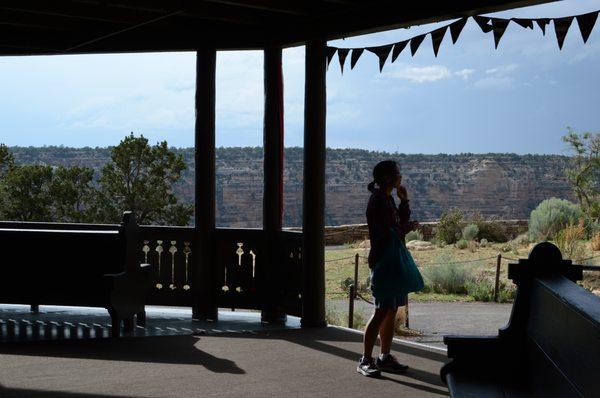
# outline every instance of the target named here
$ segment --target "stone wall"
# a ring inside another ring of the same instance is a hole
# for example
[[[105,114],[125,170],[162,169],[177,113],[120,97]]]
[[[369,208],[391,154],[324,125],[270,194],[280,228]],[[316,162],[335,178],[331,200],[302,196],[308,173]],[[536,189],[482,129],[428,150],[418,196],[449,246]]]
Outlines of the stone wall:
[[[338,245],[351,243],[368,239],[368,229],[366,224],[349,224],[351,225],[329,226],[325,226],[325,237],[326,245]],[[528,220],[496,220],[495,222],[499,225],[509,240],[524,232],[528,229]],[[438,221],[433,222],[424,222],[420,223],[419,229],[423,234],[425,240],[431,240],[435,235],[437,231]],[[292,230],[300,230],[296,228]]]

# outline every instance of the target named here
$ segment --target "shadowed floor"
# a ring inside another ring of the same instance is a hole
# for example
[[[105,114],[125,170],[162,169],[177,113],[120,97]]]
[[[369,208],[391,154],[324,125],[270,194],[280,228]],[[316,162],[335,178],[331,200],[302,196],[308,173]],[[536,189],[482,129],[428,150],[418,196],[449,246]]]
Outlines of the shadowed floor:
[[[214,334],[111,339],[96,339],[8,342],[0,343],[0,394],[1,398],[16,397],[101,397],[274,396],[339,396],[354,397],[377,396],[412,397],[436,397],[448,395],[440,380],[438,371],[446,358],[443,353],[399,343],[394,344],[394,350],[400,360],[412,366],[407,375],[386,375],[378,380],[364,378],[355,372],[356,361],[361,350],[362,335],[342,329],[330,328],[270,330],[256,332],[237,331]]]

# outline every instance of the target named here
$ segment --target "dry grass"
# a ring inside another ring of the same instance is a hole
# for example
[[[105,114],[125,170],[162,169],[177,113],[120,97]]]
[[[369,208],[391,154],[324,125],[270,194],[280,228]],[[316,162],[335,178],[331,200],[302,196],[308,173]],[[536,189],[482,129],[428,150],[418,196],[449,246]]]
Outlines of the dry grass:
[[[513,259],[526,257],[533,245],[514,242],[507,243],[493,243],[486,247],[468,248],[461,250],[452,245],[437,247],[432,250],[411,252],[417,264],[420,268],[431,266],[438,266],[442,263],[450,261],[467,262],[468,266],[475,276],[480,280],[484,278],[490,280],[495,279],[496,257],[500,252],[502,256],[501,269],[501,280],[510,286],[512,282],[507,279],[508,264]],[[325,257],[327,261],[325,265],[326,275],[326,295],[328,300],[335,299],[346,299],[347,295],[342,289],[342,281],[349,277],[354,278],[354,256],[358,253],[360,257],[358,269],[360,282],[364,283],[371,274],[366,261],[369,250],[363,242],[356,242],[355,244],[342,246],[326,250]],[[410,295],[410,300],[427,301],[473,301],[473,298],[467,295],[448,295],[432,293],[419,293]],[[593,275],[587,272],[583,283],[588,289],[600,291],[600,275]],[[584,245],[585,251],[582,255],[588,257],[600,255],[600,250],[592,250],[588,247],[592,245]],[[586,261],[586,264],[600,265],[600,258]]]

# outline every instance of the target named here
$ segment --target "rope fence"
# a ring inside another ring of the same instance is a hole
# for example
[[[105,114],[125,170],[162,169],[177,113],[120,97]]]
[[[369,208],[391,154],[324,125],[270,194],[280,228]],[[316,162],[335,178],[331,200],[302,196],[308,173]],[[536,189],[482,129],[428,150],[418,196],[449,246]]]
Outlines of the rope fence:
[[[350,284],[348,293],[349,307],[348,327],[353,328],[354,308],[354,301],[359,299],[373,306],[374,302],[365,297],[359,292],[358,268],[361,259],[368,261],[368,257],[363,256],[357,253],[355,255],[336,259],[325,260],[325,262],[333,262],[354,259],[354,275],[353,284]],[[478,262],[495,259],[496,261],[495,280],[493,294],[493,301],[498,303],[498,295],[500,287],[500,283],[501,265],[503,260],[508,261],[519,261],[519,258],[508,257],[499,253],[495,256],[491,256],[477,259],[461,261],[430,263],[426,266],[430,266],[456,264],[462,264]],[[586,271],[600,271],[600,266],[588,265],[581,265],[582,269]],[[407,300],[405,308],[405,327],[409,329],[409,304]],[[582,263],[593,259],[600,258],[600,254],[576,261]],[[328,295],[346,295],[346,292],[332,292]]]

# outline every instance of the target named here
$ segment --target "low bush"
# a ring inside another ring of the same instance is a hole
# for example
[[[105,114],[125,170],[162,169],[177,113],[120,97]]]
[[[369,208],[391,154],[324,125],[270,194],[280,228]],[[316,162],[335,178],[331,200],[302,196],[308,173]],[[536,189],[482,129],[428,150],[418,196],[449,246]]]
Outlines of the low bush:
[[[418,230],[413,230],[415,231],[411,231],[406,235],[405,240],[407,242],[413,241],[415,240],[422,241],[423,239],[423,234],[422,232]]]
[[[493,219],[485,219],[480,213],[476,211],[470,218],[471,222],[477,226],[479,230],[477,235],[477,239],[480,240],[485,239],[489,242],[493,242],[502,243],[506,242],[508,239],[505,232],[499,223]]]
[[[536,239],[547,240],[555,239],[558,233],[569,225],[577,223],[583,216],[583,212],[579,206],[573,203],[563,199],[552,198],[543,201],[530,213],[529,230],[530,235]]]
[[[582,242],[586,234],[585,227],[582,219],[577,225],[571,224],[569,225],[558,233],[555,242],[558,247],[561,251],[564,259],[579,260],[584,258],[586,254],[585,246]]]
[[[348,295],[350,291],[350,285],[354,284],[354,278],[350,277],[345,278],[341,283],[341,287],[342,291]],[[366,294],[370,292],[369,287],[369,280],[365,281],[364,283],[359,280],[358,282],[357,291],[360,294]]]
[[[327,324],[348,327],[349,316],[345,311],[341,311],[337,309],[329,306],[326,310],[326,320]],[[353,315],[353,329],[363,330],[366,324],[367,320],[363,314],[360,310],[356,309]]]
[[[591,250],[596,251],[600,251],[600,232],[597,232],[591,237],[590,242],[590,246]]]
[[[462,238],[455,243],[457,244],[455,244],[458,249],[462,250],[466,249],[469,245],[469,242],[466,240]]]
[[[513,239],[511,243],[513,243],[517,245],[528,245],[535,242],[535,241],[528,233],[524,233],[519,235]]]
[[[494,297],[494,283],[486,278],[482,278],[482,279],[470,281],[467,285],[468,294],[476,301],[489,302],[493,301]],[[512,287],[508,287],[505,281],[499,281],[498,302],[503,303],[513,301],[516,295],[516,290]]]
[[[461,236],[461,222],[463,218],[463,212],[457,209],[452,209],[443,213],[438,224],[438,227],[436,235],[437,240],[445,242],[447,244],[452,244],[456,242]]]
[[[487,239],[483,238],[484,239],[481,239],[479,243],[480,247],[486,248],[485,247],[491,246]]]
[[[463,264],[459,264],[451,261],[451,257],[444,256],[448,261],[439,261],[442,265],[434,265],[423,268],[423,275],[426,286],[424,293],[429,292],[441,294],[467,294],[467,283],[472,280],[472,273]],[[447,262],[447,264],[442,263]]]
[[[462,231],[462,238],[466,240],[467,241],[472,241],[476,239],[478,235],[479,231],[478,225],[474,224],[469,224],[463,228]]]

